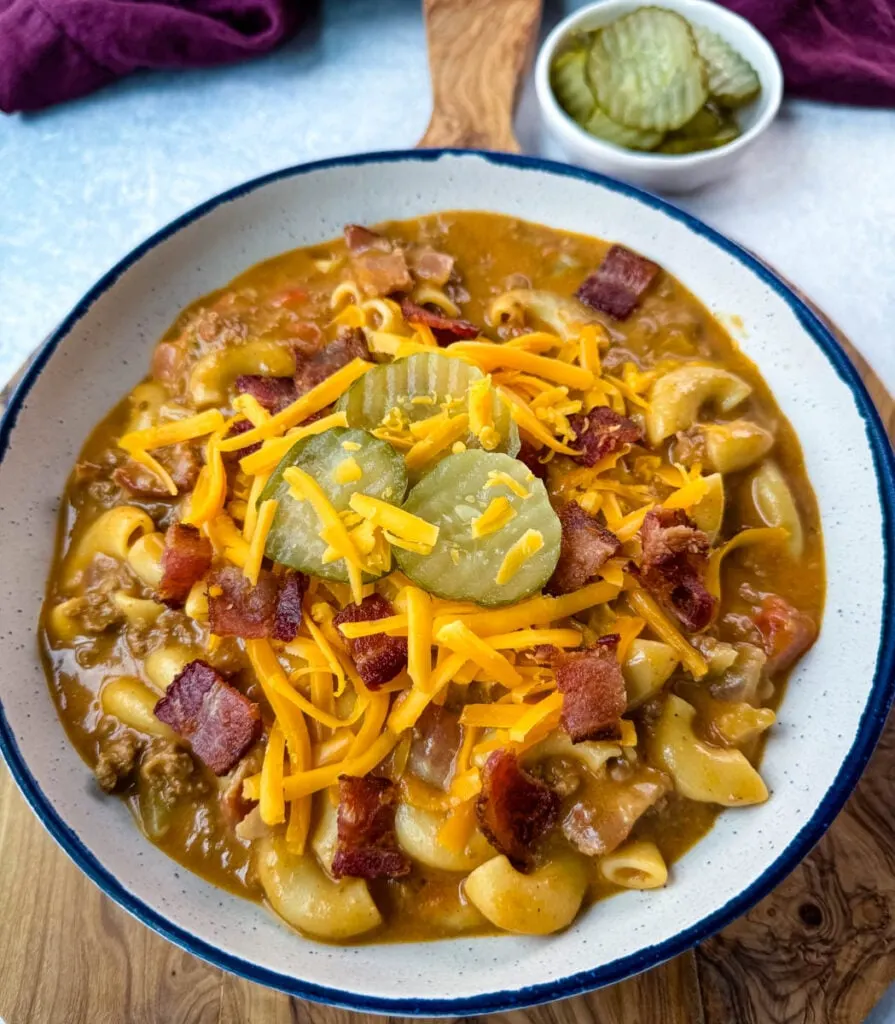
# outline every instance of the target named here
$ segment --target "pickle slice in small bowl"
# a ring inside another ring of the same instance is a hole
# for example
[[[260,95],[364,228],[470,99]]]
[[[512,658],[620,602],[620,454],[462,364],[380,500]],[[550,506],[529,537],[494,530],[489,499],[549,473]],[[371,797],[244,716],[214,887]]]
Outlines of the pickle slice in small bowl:
[[[708,91],[717,102],[728,108],[741,107],[755,98],[761,90],[761,84],[757,73],[750,63],[719,35],[700,25],[693,25],[692,29],[698,52],[706,68]]]
[[[399,506],[407,488],[407,476],[402,456],[389,444],[360,429],[333,428],[320,434],[298,441],[286,454],[273,472],[259,499],[276,498],[279,503],[267,540],[265,554],[275,561],[303,572],[333,580],[347,582],[348,575],[344,560],[324,563],[323,556],[328,546],[319,536],[321,524],[309,501],[296,501],[290,494],[288,483],[283,478],[284,470],[293,466],[301,468],[314,478],[338,513],[347,510],[351,496],[359,492]],[[365,573],[365,580],[374,578]]]
[[[584,45],[580,45],[556,57],[551,70],[551,86],[561,106],[573,119],[584,125],[594,111],[596,104],[596,98],[587,78],[587,68],[588,52]]]
[[[440,528],[438,539],[430,554],[424,555],[396,549],[393,554],[404,573],[423,589],[447,599],[469,601],[491,607],[515,602],[542,588],[554,571],[560,552],[561,524],[551,506],[543,483],[521,462],[505,454],[472,450],[446,457],[411,490],[403,508]],[[513,551],[519,552],[531,540],[530,553],[514,559]]]

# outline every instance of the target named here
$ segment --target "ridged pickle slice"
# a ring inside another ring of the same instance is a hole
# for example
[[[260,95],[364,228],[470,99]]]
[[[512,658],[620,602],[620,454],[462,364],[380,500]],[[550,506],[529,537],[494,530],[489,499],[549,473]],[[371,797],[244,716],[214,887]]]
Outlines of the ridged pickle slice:
[[[610,23],[596,34],[589,55],[588,74],[600,106],[610,118],[630,127],[661,132],[677,129],[691,119],[707,100],[706,71],[700,58],[689,23],[677,13],[654,7],[642,7]]]
[[[433,353],[419,353],[375,367],[358,380],[338,402],[335,409],[346,412],[349,426],[375,431],[385,422],[396,429],[430,418],[447,409],[452,415],[465,412],[468,387],[485,376],[479,369],[462,360],[433,350]],[[495,449],[515,456],[520,446],[518,431],[505,404],[494,390],[491,406],[493,425],[499,436]],[[469,448],[480,448],[480,441],[469,433],[463,440]]]
[[[692,29],[698,52],[706,68],[708,89],[711,96],[724,106],[731,108],[741,107],[756,97],[762,88],[757,73],[750,63],[719,35],[700,25],[693,25]]]
[[[553,572],[560,552],[561,524],[551,506],[544,486],[523,463],[504,454],[471,450],[446,457],[411,490],[403,508],[440,528],[438,540],[428,556],[396,549],[394,553],[400,568],[420,587],[446,599],[472,601],[481,605],[496,606],[515,602],[542,588]],[[521,551],[528,542],[535,550],[526,557],[514,558],[512,550]]]
[[[259,499],[276,498],[279,503],[268,537],[265,552],[269,558],[303,572],[329,579],[346,582],[348,577],[345,561],[323,562],[323,555],[328,546],[319,536],[321,523],[310,502],[294,500],[282,475],[288,467],[297,466],[314,478],[338,513],[348,509],[351,495],[361,493],[400,505],[407,487],[407,476],[403,459],[391,445],[360,429],[333,428],[325,432],[299,441],[286,454],[273,472]]]
[[[596,97],[587,79],[587,65],[588,53],[586,47],[581,45],[560,55],[554,62],[551,71],[551,85],[560,104],[571,117],[583,125],[592,114],[596,105]]]
[[[598,106],[594,110],[590,117],[583,126],[590,134],[619,146],[630,149],[648,151],[655,149],[663,141],[664,133],[660,131],[651,131],[629,127],[613,120]]]

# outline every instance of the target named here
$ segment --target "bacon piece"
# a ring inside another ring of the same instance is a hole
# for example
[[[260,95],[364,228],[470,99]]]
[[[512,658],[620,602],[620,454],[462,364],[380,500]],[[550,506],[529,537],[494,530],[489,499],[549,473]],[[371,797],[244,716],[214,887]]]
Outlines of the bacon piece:
[[[278,412],[293,402],[297,396],[296,384],[293,377],[272,377],[260,375],[241,375],[236,378],[235,386],[238,393],[251,395],[265,409],[273,413]]]
[[[179,493],[193,490],[203,463],[195,448],[187,444],[181,443],[170,446],[158,455],[159,462],[168,471]],[[129,459],[124,465],[116,468],[112,475],[113,481],[135,496],[155,500],[170,500],[172,496],[162,480],[150,470]]]
[[[391,250],[391,243],[386,237],[361,225],[350,224],[345,226],[344,233],[346,244],[352,254],[360,254],[372,249],[376,249],[387,252]]]
[[[439,286],[444,286],[450,279],[454,271],[455,259],[451,256],[429,247],[416,247],[408,250],[407,257],[411,271],[416,278],[434,283]]]
[[[409,771],[433,787],[446,791],[450,782],[456,757],[462,742],[463,733],[458,714],[442,706],[430,703],[415,724],[408,760]]]
[[[358,328],[345,330],[337,339],[326,346],[310,359],[298,366],[295,378],[295,397],[300,396],[319,384],[338,370],[352,362],[356,358],[369,359],[370,354],[363,331]]]
[[[273,639],[289,642],[295,639],[302,621],[302,603],[309,581],[305,575],[294,571],[290,571],[279,578],[279,590],[272,628],[270,634]]]
[[[574,447],[582,451],[572,459],[587,467],[593,467],[601,460],[620,451],[624,446],[641,442],[643,435],[641,428],[633,421],[607,407],[596,407],[586,414],[578,413],[569,417],[569,424],[575,435]]]
[[[616,536],[600,524],[596,517],[586,512],[577,502],[571,501],[561,508],[558,513],[562,528],[560,556],[556,568],[544,590],[553,595],[567,594],[579,589],[592,580],[605,562],[619,551],[621,545]]]
[[[631,314],[661,268],[655,263],[617,243],[610,248],[597,270],[584,280],[575,295],[581,302],[618,320],[624,320]]]
[[[683,510],[658,507],[647,513],[640,531],[642,557],[639,572],[642,582],[667,609],[674,613],[687,630],[696,631],[706,628],[713,616],[717,602],[704,585],[704,577],[707,565],[709,542],[707,535],[696,526]]]
[[[193,753],[217,775],[223,775],[232,770],[249,748],[261,737],[262,723],[258,705],[250,701],[203,660],[196,660],[189,663],[174,679],[154,709],[156,717],[190,742]]]
[[[607,780],[599,785],[598,798],[574,803],[563,821],[563,834],[586,856],[602,856],[613,851],[625,841],[639,818],[659,801],[671,788],[671,780],[661,772],[645,766],[636,769],[631,779],[619,781]]]
[[[213,549],[209,540],[194,527],[181,523],[175,523],[167,529],[161,562],[163,571],[156,595],[159,600],[172,606],[179,606],[185,601],[193,585],[200,580],[211,567]]]
[[[459,318],[448,317],[440,313],[436,313],[405,298],[401,304],[402,313],[404,318],[408,323],[425,325],[431,328],[438,343],[443,346],[459,339],[469,339],[477,337],[480,333],[479,328],[469,321]]]
[[[524,464],[533,474],[537,478],[543,481],[547,476],[547,465],[540,461],[540,451],[527,441],[522,439],[516,458]]]
[[[559,816],[560,799],[557,793],[522,769],[515,754],[503,749],[494,751],[489,757],[482,771],[482,790],[476,802],[476,815],[481,830],[492,846],[505,855],[516,870],[527,871],[532,867],[532,849],[538,839],[554,826]]]
[[[338,843],[332,864],[332,873],[337,879],[348,876],[369,879],[382,877],[395,878],[406,876],[411,870],[410,859],[399,846],[395,832],[395,807],[397,800],[397,787],[390,780],[376,776],[356,777],[341,775],[339,779]]]
[[[301,600],[308,581],[302,574],[290,572],[280,578],[268,570],[260,570],[257,584],[253,586],[240,569],[234,566],[225,566],[213,571],[208,580],[209,627],[216,636],[236,636],[246,639],[258,639],[270,637],[287,642],[295,638],[301,621]]]
[[[164,482],[157,475],[147,468],[129,459],[124,464],[116,468],[112,474],[113,482],[136,497],[152,500],[170,499],[172,496]]]
[[[222,453],[222,456],[225,462],[235,462],[259,450],[263,446],[260,441],[239,449]],[[247,419],[236,421],[224,436],[226,440],[233,437],[247,432],[253,428],[253,424]]]
[[[620,637],[616,633],[600,637],[594,646],[583,650],[560,654],[554,661],[557,688],[563,696],[561,723],[574,743],[590,740],[610,740],[620,738],[620,719],[626,708],[627,699],[624,681],[616,655]]]
[[[346,640],[349,652],[365,685],[372,690],[377,690],[390,681],[406,667],[408,650],[407,639],[403,637],[390,637],[382,632],[368,637]],[[393,607],[387,599],[375,593],[365,598],[360,605],[351,602],[332,619],[336,626],[346,623],[375,621],[395,614]]]
[[[765,669],[770,674],[786,671],[816,640],[818,633],[817,625],[812,617],[796,608],[779,595],[768,594],[763,599],[754,620],[762,636],[763,645],[768,658]]]

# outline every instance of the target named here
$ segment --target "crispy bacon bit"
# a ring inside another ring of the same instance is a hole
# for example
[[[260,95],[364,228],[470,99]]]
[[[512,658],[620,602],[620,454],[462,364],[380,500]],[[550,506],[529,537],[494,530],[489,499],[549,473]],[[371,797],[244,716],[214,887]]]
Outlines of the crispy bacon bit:
[[[271,377],[260,375],[241,375],[236,378],[235,386],[238,393],[251,395],[265,409],[273,413],[278,412],[296,399],[296,384],[293,377]]]
[[[309,360],[298,366],[295,378],[295,397],[300,396],[322,382],[338,370],[352,362],[356,358],[369,359],[370,354],[363,331],[356,328],[346,330],[334,341],[322,349]]]
[[[469,339],[477,337],[480,333],[479,328],[467,320],[445,316],[441,313],[434,312],[405,298],[401,304],[402,313],[405,320],[412,324],[422,324],[431,328],[438,343],[443,346],[459,339]]]
[[[553,790],[527,773],[520,767],[516,755],[506,750],[497,750],[490,755],[482,771],[482,790],[476,802],[476,814],[480,828],[493,847],[505,855],[516,870],[527,871],[532,867],[532,849],[538,839],[554,826],[559,816],[560,798]]]
[[[454,271],[455,259],[449,255],[428,247],[414,247],[408,251],[407,256],[411,271],[416,278],[433,283],[439,286],[444,286],[450,279]]]
[[[601,784],[598,799],[574,803],[563,822],[563,834],[586,856],[602,856],[613,851],[626,840],[638,819],[667,793],[671,787],[671,779],[653,768],[641,767],[635,770],[632,778],[619,781],[608,780]]]
[[[345,226],[344,233],[346,244],[352,254],[360,254],[372,249],[377,249],[387,252],[391,250],[391,243],[386,237],[361,225],[350,224]]]
[[[769,675],[785,671],[816,641],[818,633],[817,625],[812,617],[796,608],[779,595],[768,594],[763,599],[754,620],[762,636],[763,645],[768,658],[766,668]]]
[[[620,738],[620,719],[626,708],[626,693],[624,681],[616,655],[620,637],[616,634],[610,634],[600,638],[592,648],[562,654],[554,660],[557,689],[563,694],[562,725],[574,743],[590,740],[610,740]]]
[[[172,606],[181,605],[186,599],[193,585],[210,570],[213,553],[212,544],[195,527],[180,523],[176,523],[168,528],[165,537],[165,544],[161,560],[163,573],[157,592],[157,599]]]
[[[259,739],[262,729],[261,715],[257,704],[251,702],[204,661],[196,660],[191,662],[176,676],[155,708],[156,717],[190,742],[194,754],[218,776],[230,772],[250,747]]]
[[[273,624],[271,630],[271,638],[285,642],[289,642],[295,639],[302,621],[302,604],[304,595],[308,585],[308,578],[303,574],[290,570],[286,575],[279,578],[279,590]]]
[[[364,684],[372,690],[378,690],[406,668],[408,648],[406,637],[390,637],[382,632],[372,636],[346,640],[348,649]],[[375,593],[365,598],[360,605],[351,602],[332,619],[337,627],[345,623],[374,621],[395,614],[393,607],[387,599]]]
[[[409,771],[430,785],[441,790],[447,790],[451,779],[455,759],[462,742],[463,732],[457,713],[439,705],[429,703],[414,727],[408,762]]]
[[[540,451],[533,445],[526,440],[522,440],[521,445],[516,457],[520,461],[530,470],[535,477],[541,480],[545,480],[547,476],[547,465],[540,460]]]
[[[390,780],[376,776],[356,777],[341,775],[339,779],[338,846],[332,863],[332,873],[336,878],[355,877],[370,879],[382,877],[395,878],[406,876],[411,871],[411,862],[398,844],[395,832],[395,807],[397,800],[397,787]]]
[[[561,508],[558,513],[562,528],[560,556],[555,570],[544,590],[553,595],[567,594],[579,589],[592,580],[605,562],[619,551],[621,545],[616,536],[600,524],[596,517],[586,512],[577,502],[571,501]]]
[[[258,442],[246,446],[235,451],[222,453],[225,462],[234,462],[259,450],[262,446],[262,442]],[[253,424],[247,419],[243,419],[235,422],[224,436],[227,439],[247,432],[253,428]]]
[[[716,600],[705,587],[704,580],[709,549],[708,536],[696,526],[683,510],[660,508],[652,510],[647,514],[640,532],[643,553],[639,573],[642,582],[667,609],[674,613],[687,630],[700,631],[709,624],[715,612]]]
[[[576,294],[581,302],[618,320],[624,320],[631,314],[661,268],[655,263],[617,243],[611,247],[597,270],[583,281]]]
[[[576,436],[574,443],[575,449],[581,449],[581,454],[572,457],[579,463],[587,467],[593,467],[601,460],[620,451],[624,446],[641,442],[643,435],[641,428],[633,421],[607,407],[596,407],[586,414],[582,413],[575,414],[569,417],[569,423]]]
[[[301,621],[301,600],[307,584],[306,578],[299,573],[291,572],[282,577],[262,568],[255,587],[236,566],[224,566],[214,571],[208,578],[209,627],[216,636],[236,636],[246,639],[257,639],[270,637],[287,642],[295,638]]]

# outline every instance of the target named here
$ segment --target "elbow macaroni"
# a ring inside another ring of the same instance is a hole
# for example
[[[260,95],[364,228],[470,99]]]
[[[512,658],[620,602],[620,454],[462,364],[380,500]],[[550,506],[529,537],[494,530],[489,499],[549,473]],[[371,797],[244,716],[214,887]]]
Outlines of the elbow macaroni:
[[[141,733],[174,739],[175,735],[169,727],[156,718],[154,709],[158,701],[158,695],[138,679],[131,677],[122,677],[106,682],[101,693],[101,704],[104,712],[116,718],[125,725]]]
[[[144,534],[131,546],[127,553],[127,563],[140,580],[148,587],[153,590],[157,589],[163,576],[162,560],[165,544],[163,533],[155,531]]]
[[[64,567],[64,585],[71,586],[80,572],[87,568],[96,555],[103,554],[122,561],[126,560],[133,545],[142,536],[154,531],[155,527],[151,517],[144,511],[134,506],[125,505],[112,508],[101,514],[81,535],[70,550]]]
[[[190,375],[189,392],[197,408],[226,404],[229,389],[239,375],[290,376],[295,373],[295,356],[290,346],[282,342],[268,341],[252,341],[235,347],[223,348],[210,352],[197,361]]]
[[[767,460],[756,472],[752,481],[752,499],[759,516],[768,527],[784,527],[789,532],[786,547],[791,557],[797,559],[801,557],[804,547],[804,536],[800,516],[791,490],[776,463]]]
[[[717,367],[701,365],[687,365],[665,374],[656,381],[651,389],[649,409],[646,416],[647,435],[651,445],[656,446],[666,438],[693,426],[701,408],[711,401],[722,414],[731,411],[751,394],[752,388],[741,378],[729,371]]]
[[[625,888],[643,890],[659,888],[667,884],[668,870],[664,858],[656,845],[648,841],[637,841],[627,843],[613,852],[604,856],[600,862],[600,871],[608,881]]]

